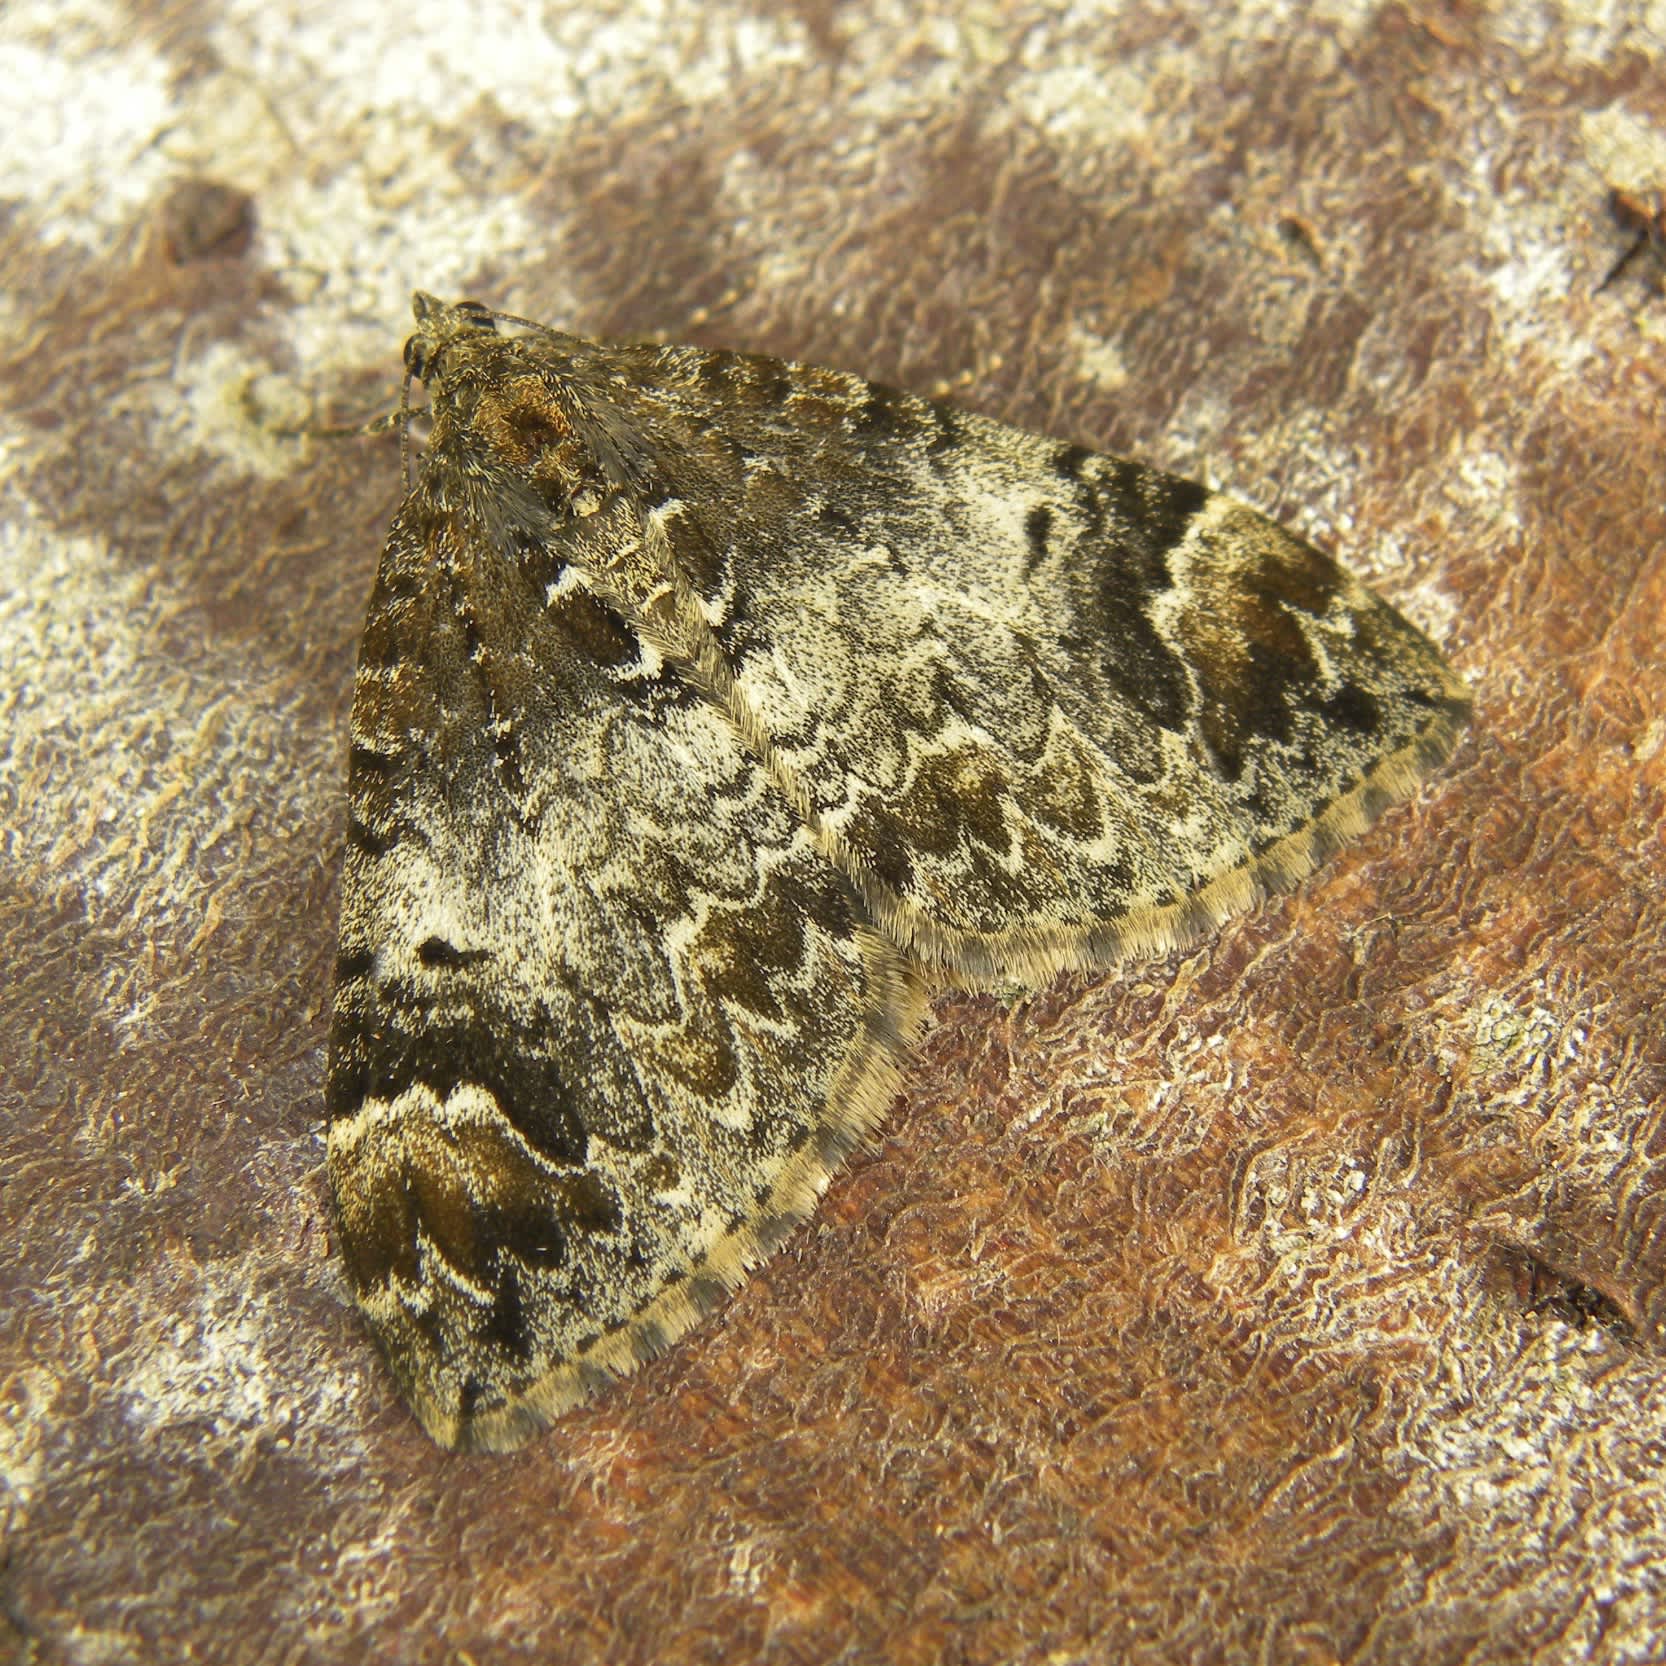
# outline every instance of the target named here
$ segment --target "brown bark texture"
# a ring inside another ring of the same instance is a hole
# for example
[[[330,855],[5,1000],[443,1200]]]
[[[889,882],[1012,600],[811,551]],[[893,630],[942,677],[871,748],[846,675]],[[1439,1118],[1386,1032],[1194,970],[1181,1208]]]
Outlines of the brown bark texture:
[[[1666,269],[1633,205],[1666,184],[1666,14],[1659,5],[1151,0],[1117,5],[592,0],[536,8],[84,3],[5,10],[0,22],[0,1526],[0,1657],[33,1662],[1008,1662],[1642,1662],[1666,1657],[1666,1038],[1658,1008],[1666,981]],[[1190,952],[1014,997],[946,995],[883,1134],[838,1176],[811,1224],[687,1342],[508,1459],[455,1458],[422,1436],[348,1301],[322,1174],[322,1086],[350,682],[369,581],[401,483],[394,440],[294,437],[388,407],[416,286],[603,335],[661,335],[829,363],[1225,486],[1329,547],[1444,644],[1477,693],[1475,728],[1442,776],[1303,886]]]

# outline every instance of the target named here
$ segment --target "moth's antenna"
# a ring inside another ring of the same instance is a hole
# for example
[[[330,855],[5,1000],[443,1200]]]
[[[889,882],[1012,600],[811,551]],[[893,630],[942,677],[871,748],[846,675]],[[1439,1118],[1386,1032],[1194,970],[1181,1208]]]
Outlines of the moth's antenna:
[[[301,426],[274,427],[268,431],[281,438],[329,439],[358,438],[385,433],[396,425],[407,426],[411,417],[418,413],[405,410],[402,399],[401,410],[385,412],[364,422],[344,424],[312,424]]]
[[[550,335],[561,335],[565,333],[547,324],[503,312],[492,310],[486,314],[495,323],[504,323]]]
[[[397,419],[400,427],[402,472],[404,488],[408,495],[412,487],[409,431],[413,413],[409,405],[409,391],[413,373],[407,368],[402,381],[400,403]]]
[[[406,364],[397,408],[360,423],[343,425],[312,425],[278,428],[272,431],[283,437],[301,438],[342,438],[384,434],[397,425],[400,432],[402,477],[405,491],[409,493],[412,486],[412,471],[410,429],[415,416],[429,407],[413,408],[410,403],[410,390],[413,379],[422,366],[410,353],[417,340],[414,335],[406,345]]]

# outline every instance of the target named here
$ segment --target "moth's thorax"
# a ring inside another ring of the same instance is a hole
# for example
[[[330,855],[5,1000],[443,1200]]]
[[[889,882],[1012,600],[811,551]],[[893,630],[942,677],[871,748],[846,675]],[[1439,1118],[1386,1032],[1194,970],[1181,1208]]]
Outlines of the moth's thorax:
[[[607,459],[597,450],[604,427],[555,353],[540,350],[544,345],[475,331],[451,336],[426,369],[432,424],[429,451],[439,489],[493,540],[507,530],[515,535],[499,548],[502,556],[519,561],[538,546],[559,540],[566,551],[570,579],[605,603],[660,651],[672,657],[693,658],[699,653],[698,622],[656,513],[642,514],[643,503],[622,485],[620,458]]]
[[[488,378],[445,378],[433,392],[436,442],[445,438],[462,445],[494,472],[511,473],[539,487],[541,497],[551,493],[571,496],[588,480],[599,478],[598,465],[574,424],[570,407],[551,378],[532,369],[504,366]]]
[[[554,374],[500,351],[489,359],[477,349],[498,344],[454,343],[428,387],[433,426],[429,445],[478,478],[529,487],[538,503],[553,516],[594,513],[604,497],[607,481],[600,462],[575,421],[576,405]]]

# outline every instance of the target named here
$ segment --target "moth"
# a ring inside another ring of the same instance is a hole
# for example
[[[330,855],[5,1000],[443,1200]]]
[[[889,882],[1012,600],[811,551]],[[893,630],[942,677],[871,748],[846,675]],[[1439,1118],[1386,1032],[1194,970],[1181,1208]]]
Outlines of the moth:
[[[886,1112],[932,987],[1033,981],[1183,944],[1302,875],[1449,755],[1466,719],[1467,690],[1424,635],[1310,544],[1204,486],[827,369],[690,346],[606,344],[419,292],[404,365],[427,389],[430,440],[390,531],[370,602],[352,703],[348,831],[328,1075],[328,1166],[351,1286],[419,1420],[446,1447],[505,1450],[688,1331],[809,1211],[838,1164]]]

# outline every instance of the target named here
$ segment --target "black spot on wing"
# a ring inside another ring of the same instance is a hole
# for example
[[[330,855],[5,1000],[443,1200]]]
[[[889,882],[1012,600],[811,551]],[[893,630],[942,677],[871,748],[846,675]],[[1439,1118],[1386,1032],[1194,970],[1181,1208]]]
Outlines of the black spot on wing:
[[[868,438],[886,438],[896,435],[911,426],[910,400],[891,388],[872,387],[866,399],[853,413],[852,426],[859,435]]]
[[[1162,472],[1135,466],[1137,470],[1130,494],[1137,506],[1138,522],[1153,550],[1166,554],[1183,540],[1197,514],[1213,495],[1209,489],[1196,482]]]
[[[493,750],[500,781],[507,794],[518,803],[527,798],[528,784],[521,757],[521,750],[518,733],[513,726],[504,726],[495,732],[492,738]]]
[[[1194,694],[1187,670],[1175,650],[1152,623],[1139,599],[1130,597],[1113,575],[1109,575],[1085,623],[1097,626],[1099,651],[1091,656],[1105,682],[1124,702],[1161,729],[1181,731],[1190,720]],[[1131,757],[1122,757],[1125,767],[1131,763]]]
[[[1082,480],[1084,466],[1092,461],[1096,454],[1079,445],[1067,444],[1059,447],[1049,459],[1051,467],[1062,479],[1073,483]]]
[[[960,414],[954,407],[934,400],[927,407],[931,421],[931,430],[927,445],[928,453],[939,455],[955,451],[964,443],[966,428]]]
[[[1375,734],[1382,726],[1379,703],[1369,690],[1350,683],[1342,686],[1320,705],[1320,709],[1328,723],[1361,735]]]
[[[492,1266],[493,1301],[476,1328],[476,1337],[519,1358],[527,1358],[532,1348],[525,1305],[521,1294],[519,1271],[511,1264],[505,1264],[501,1257],[495,1257]]]
[[[396,829],[385,832],[378,832],[356,817],[349,819],[347,834],[349,845],[367,855],[378,858],[384,855],[398,842],[399,833]]]
[[[449,942],[436,936],[431,936],[418,946],[416,953],[420,963],[427,967],[442,969],[458,968],[477,964],[491,958],[491,951],[482,949],[470,950],[461,950]]]
[[[1054,518],[1053,510],[1048,505],[1036,505],[1028,511],[1025,521],[1025,533],[1028,550],[1027,571],[1033,572],[1036,566],[1045,559],[1049,548],[1049,540]]]
[[[443,1103],[462,1084],[475,1084],[488,1093],[531,1147],[557,1165],[577,1166],[588,1158],[588,1135],[574,1089],[556,1060],[547,1053],[547,1037],[488,1010],[450,1011],[395,985],[385,985],[367,999],[338,1006],[331,1037],[332,1068],[326,1107],[331,1120],[352,1114],[369,1098],[392,1101],[417,1084],[425,1086]]]
[[[1100,457],[1083,477],[1078,499],[1091,505],[1086,512],[1089,520],[1104,529],[1120,548],[1120,567],[1126,580],[1148,595],[1168,589],[1172,579],[1166,557],[1181,543],[1199,510],[1213,494],[1200,484],[1125,460]]]
[[[781,361],[765,356],[754,356],[744,361],[749,371],[752,397],[761,406],[778,407],[786,403],[794,392],[794,382],[786,367]]]
[[[349,765],[352,774],[373,780],[387,780],[397,772],[400,761],[397,755],[382,752],[356,742],[350,750]]]

